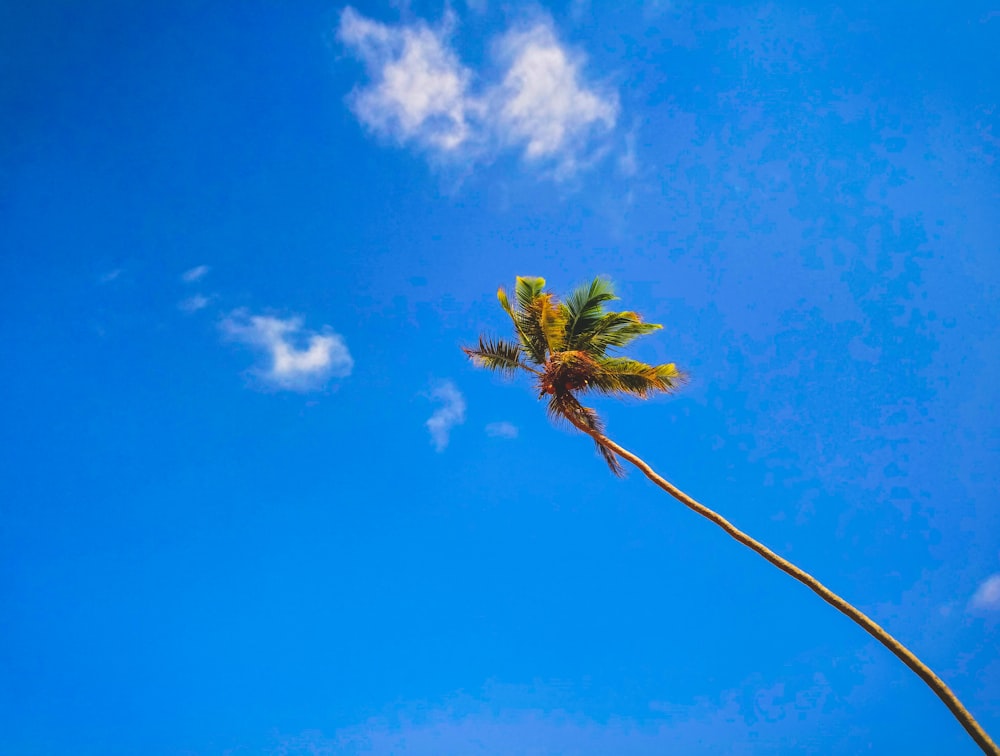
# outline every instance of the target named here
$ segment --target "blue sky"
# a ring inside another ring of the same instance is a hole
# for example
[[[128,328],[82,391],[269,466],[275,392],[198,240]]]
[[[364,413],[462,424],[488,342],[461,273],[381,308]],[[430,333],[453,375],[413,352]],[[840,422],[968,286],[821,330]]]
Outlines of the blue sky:
[[[794,4],[426,3],[422,4],[36,2],[5,5],[0,24],[0,336],[4,357],[0,383],[0,752],[22,754],[342,754],[978,753],[932,693],[880,645],[806,590],[650,485],[639,473],[613,479],[586,439],[550,424],[529,386],[475,371],[458,348],[482,333],[507,334],[494,291],[518,275],[541,275],[561,293],[599,274],[612,278],[625,306],[665,326],[633,350],[649,362],[675,361],[692,375],[683,393],[641,404],[598,402],[610,435],[687,491],[854,601],[934,667],[993,735],[1000,733],[1000,424],[995,326],[1000,313],[997,14],[986,5],[845,4],[813,11]]]

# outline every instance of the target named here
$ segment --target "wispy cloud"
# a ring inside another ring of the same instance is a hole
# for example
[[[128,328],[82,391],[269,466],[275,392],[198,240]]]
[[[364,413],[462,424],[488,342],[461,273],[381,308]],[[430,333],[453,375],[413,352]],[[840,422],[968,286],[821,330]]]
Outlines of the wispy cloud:
[[[634,176],[638,171],[638,162],[636,154],[635,141],[635,132],[633,131],[625,136],[625,146],[624,150],[620,155],[617,162],[618,171],[622,176],[630,177]]]
[[[436,450],[440,452],[446,448],[450,439],[450,431],[455,425],[462,424],[465,420],[466,403],[462,394],[451,381],[443,381],[432,390],[430,398],[441,403],[426,423]]]
[[[345,377],[351,374],[354,362],[342,337],[325,327],[321,333],[304,330],[302,318],[294,317],[283,319],[271,316],[253,315],[242,309],[233,312],[221,322],[221,328],[228,338],[255,348],[265,360],[265,364],[255,371],[266,383],[276,388],[303,391],[319,388],[331,377]]]
[[[187,313],[193,313],[205,308],[210,304],[212,298],[200,294],[196,294],[181,301],[178,305],[179,309]]]
[[[978,587],[970,601],[970,607],[979,610],[996,610],[1000,609],[1000,573],[996,573],[986,578]]]
[[[495,38],[491,47],[499,74],[491,79],[463,65],[449,43],[454,24],[450,13],[436,29],[421,21],[393,26],[366,18],[349,6],[342,12],[337,36],[366,66],[370,83],[355,88],[349,97],[350,106],[361,122],[376,132],[404,144],[413,144],[438,156],[464,162],[493,159],[504,148],[519,149],[527,162],[556,165],[556,176],[575,172],[596,134],[613,131],[618,117],[618,96],[588,83],[583,75],[584,57],[561,44],[549,18],[518,26]]]
[[[484,428],[488,436],[512,439],[518,437],[518,428],[510,422],[504,421],[490,423]]]
[[[200,280],[209,272],[210,268],[206,265],[200,265],[187,270],[182,274],[181,279],[186,283],[193,283]]]
[[[867,734],[864,728],[834,728],[832,735],[816,722],[840,724],[841,719],[829,710],[839,700],[826,677],[818,671],[810,681],[778,682],[767,687],[754,680],[741,689],[727,690],[716,698],[700,698],[690,705],[650,701],[648,713],[635,717],[615,715],[595,717],[558,706],[550,692],[538,687],[496,686],[494,699],[489,691],[482,699],[460,693],[441,703],[421,701],[395,703],[391,713],[337,729],[328,736],[316,729],[295,735],[275,732],[272,753],[293,754],[391,753],[412,756],[500,753],[576,754],[586,756],[623,753],[650,756],[668,753],[721,753],[742,755],[784,752],[791,741],[803,752],[852,752]],[[531,743],[530,751],[503,745]]]
[[[123,272],[123,268],[116,268],[101,274],[98,278],[98,282],[101,284],[107,284],[112,282],[119,278]]]

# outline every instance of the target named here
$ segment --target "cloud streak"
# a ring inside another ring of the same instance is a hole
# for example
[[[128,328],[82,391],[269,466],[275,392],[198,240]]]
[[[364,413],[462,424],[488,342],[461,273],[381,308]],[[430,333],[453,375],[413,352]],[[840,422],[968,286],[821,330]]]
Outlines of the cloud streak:
[[[499,74],[490,78],[463,65],[449,43],[454,19],[449,13],[437,29],[422,21],[393,26],[368,19],[349,6],[342,12],[337,37],[365,66],[370,82],[353,89],[347,101],[360,122],[378,134],[404,145],[414,145],[439,158],[461,161],[491,160],[505,149],[518,149],[527,163],[556,165],[558,176],[574,172],[596,136],[614,130],[618,114],[618,98],[614,92],[602,92],[584,80],[584,58],[560,43],[550,20],[544,19],[512,29],[494,39],[491,46]]]
[[[327,737],[319,729],[288,736],[276,733],[274,753],[403,754],[410,756],[436,756],[440,754],[491,754],[498,753],[577,754],[584,756],[625,753],[652,756],[667,753],[719,753],[744,755],[785,752],[790,740],[803,752],[853,752],[868,734],[861,728],[832,735],[817,723],[841,723],[825,708],[836,702],[835,691],[822,673],[816,673],[811,682],[795,685],[780,682],[766,687],[752,682],[744,688],[726,691],[717,699],[701,699],[692,705],[650,701],[648,714],[638,718],[612,715],[599,718],[553,706],[512,706],[510,702],[529,695],[544,704],[546,692],[513,686],[497,686],[504,703],[461,694],[437,705],[427,701],[397,704],[391,714],[340,728]],[[531,744],[530,750],[515,748],[509,744]]]
[[[199,265],[184,272],[181,277],[182,281],[186,283],[193,283],[200,280],[209,272],[210,268],[206,265]]]
[[[432,400],[440,402],[441,405],[426,422],[433,444],[438,452],[444,451],[450,440],[451,429],[456,425],[464,423],[465,419],[466,404],[463,395],[451,381],[444,381],[435,387],[430,395]]]
[[[265,363],[253,371],[270,386],[280,389],[306,391],[320,388],[330,377],[345,377],[351,374],[354,362],[342,337],[325,327],[321,333],[305,331],[300,316],[283,319],[271,316],[250,314],[245,310],[237,310],[221,322],[221,330],[231,340],[253,347],[262,357]]]
[[[970,607],[977,610],[1000,610],[1000,573],[996,573],[988,577],[980,584],[970,600]]]
[[[212,298],[200,294],[196,294],[181,301],[177,306],[184,312],[189,313],[193,313],[205,308],[210,304]]]
[[[496,437],[510,439],[515,439],[518,435],[518,428],[511,423],[506,421],[501,421],[488,424],[485,428],[487,435],[491,437]]]

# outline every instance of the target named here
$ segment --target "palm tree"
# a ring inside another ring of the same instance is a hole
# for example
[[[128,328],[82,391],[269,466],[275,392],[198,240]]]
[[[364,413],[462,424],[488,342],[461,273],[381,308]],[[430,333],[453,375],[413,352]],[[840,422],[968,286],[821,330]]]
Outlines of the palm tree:
[[[807,573],[740,530],[717,513],[688,496],[659,475],[641,459],[605,436],[601,419],[593,409],[583,405],[577,396],[591,392],[615,397],[632,396],[644,399],[658,392],[671,393],[683,384],[686,376],[672,363],[654,366],[614,354],[640,336],[661,328],[659,324],[645,323],[637,313],[605,311],[604,303],[617,299],[608,281],[599,278],[575,291],[562,303],[544,289],[546,280],[535,277],[517,277],[513,304],[503,286],[497,291],[501,306],[513,322],[517,340],[493,339],[480,336],[477,347],[463,347],[463,351],[478,366],[511,376],[523,371],[532,374],[540,398],[548,398],[548,412],[553,419],[563,419],[593,439],[600,454],[616,476],[624,475],[621,459],[630,462],[658,486],[685,505],[722,528],[728,534],[807,587],[852,620],[892,652],[932,689],[986,754],[1000,756],[1000,750],[945,683],[913,653],[870,618]]]

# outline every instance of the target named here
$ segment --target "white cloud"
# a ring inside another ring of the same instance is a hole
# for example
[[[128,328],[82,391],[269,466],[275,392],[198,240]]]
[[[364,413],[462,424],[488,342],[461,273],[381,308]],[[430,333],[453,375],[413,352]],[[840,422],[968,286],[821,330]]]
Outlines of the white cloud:
[[[200,280],[209,272],[210,268],[205,265],[199,265],[184,272],[181,277],[185,283],[192,283]]]
[[[415,141],[423,145],[446,151],[455,149],[469,138],[468,110],[472,104],[466,93],[470,73],[459,61],[447,42],[447,19],[443,28],[436,30],[419,21],[409,26],[391,27],[364,17],[349,6],[342,11],[338,35],[341,41],[356,52],[365,64],[372,81],[369,86],[355,89],[349,100],[358,118],[375,131],[403,142]]]
[[[549,19],[513,29],[495,39],[492,45],[500,75],[488,82],[463,65],[449,44],[451,16],[436,30],[419,20],[409,25],[391,26],[366,18],[349,6],[342,12],[338,34],[341,41],[365,63],[371,83],[354,89],[348,100],[358,119],[376,132],[467,163],[478,159],[491,160],[504,148],[520,149],[526,161],[556,163],[556,176],[567,175],[588,161],[580,161],[596,133],[613,131],[618,116],[618,101],[615,92],[602,93],[585,82],[582,71],[583,58],[560,43]],[[475,81],[481,85],[473,92]]]
[[[507,141],[525,144],[525,157],[532,159],[575,152],[581,141],[595,128],[610,129],[614,127],[618,110],[617,99],[613,95],[604,97],[581,83],[580,69],[581,61],[572,59],[568,51],[558,42],[550,24],[539,23],[528,29],[509,32],[500,40],[499,50],[509,66],[500,88],[499,118],[502,137]]]
[[[970,605],[973,609],[986,610],[991,610],[1000,609],[1000,573],[996,573],[985,579],[978,587],[971,599]]]
[[[494,437],[498,437],[512,439],[518,437],[518,428],[511,423],[506,421],[489,423],[485,428],[487,435]]]
[[[431,394],[431,399],[441,402],[442,404],[425,423],[430,432],[436,451],[441,452],[446,448],[450,439],[450,432],[453,426],[464,423],[466,406],[464,398],[455,385],[450,381],[444,381],[434,388]]]
[[[237,310],[221,322],[222,330],[229,338],[256,348],[267,359],[267,366],[257,371],[258,375],[274,387],[293,390],[306,390],[318,388],[330,377],[345,377],[351,374],[354,362],[342,337],[326,328],[321,334],[302,330],[302,319],[298,317],[282,319],[271,316],[251,315],[244,310]]]
[[[196,294],[181,301],[177,306],[183,311],[189,313],[193,313],[205,308],[211,302],[211,298],[200,294]]]
[[[123,272],[123,268],[117,268],[101,274],[98,278],[98,282],[101,284],[107,284],[112,282],[119,278]]]

